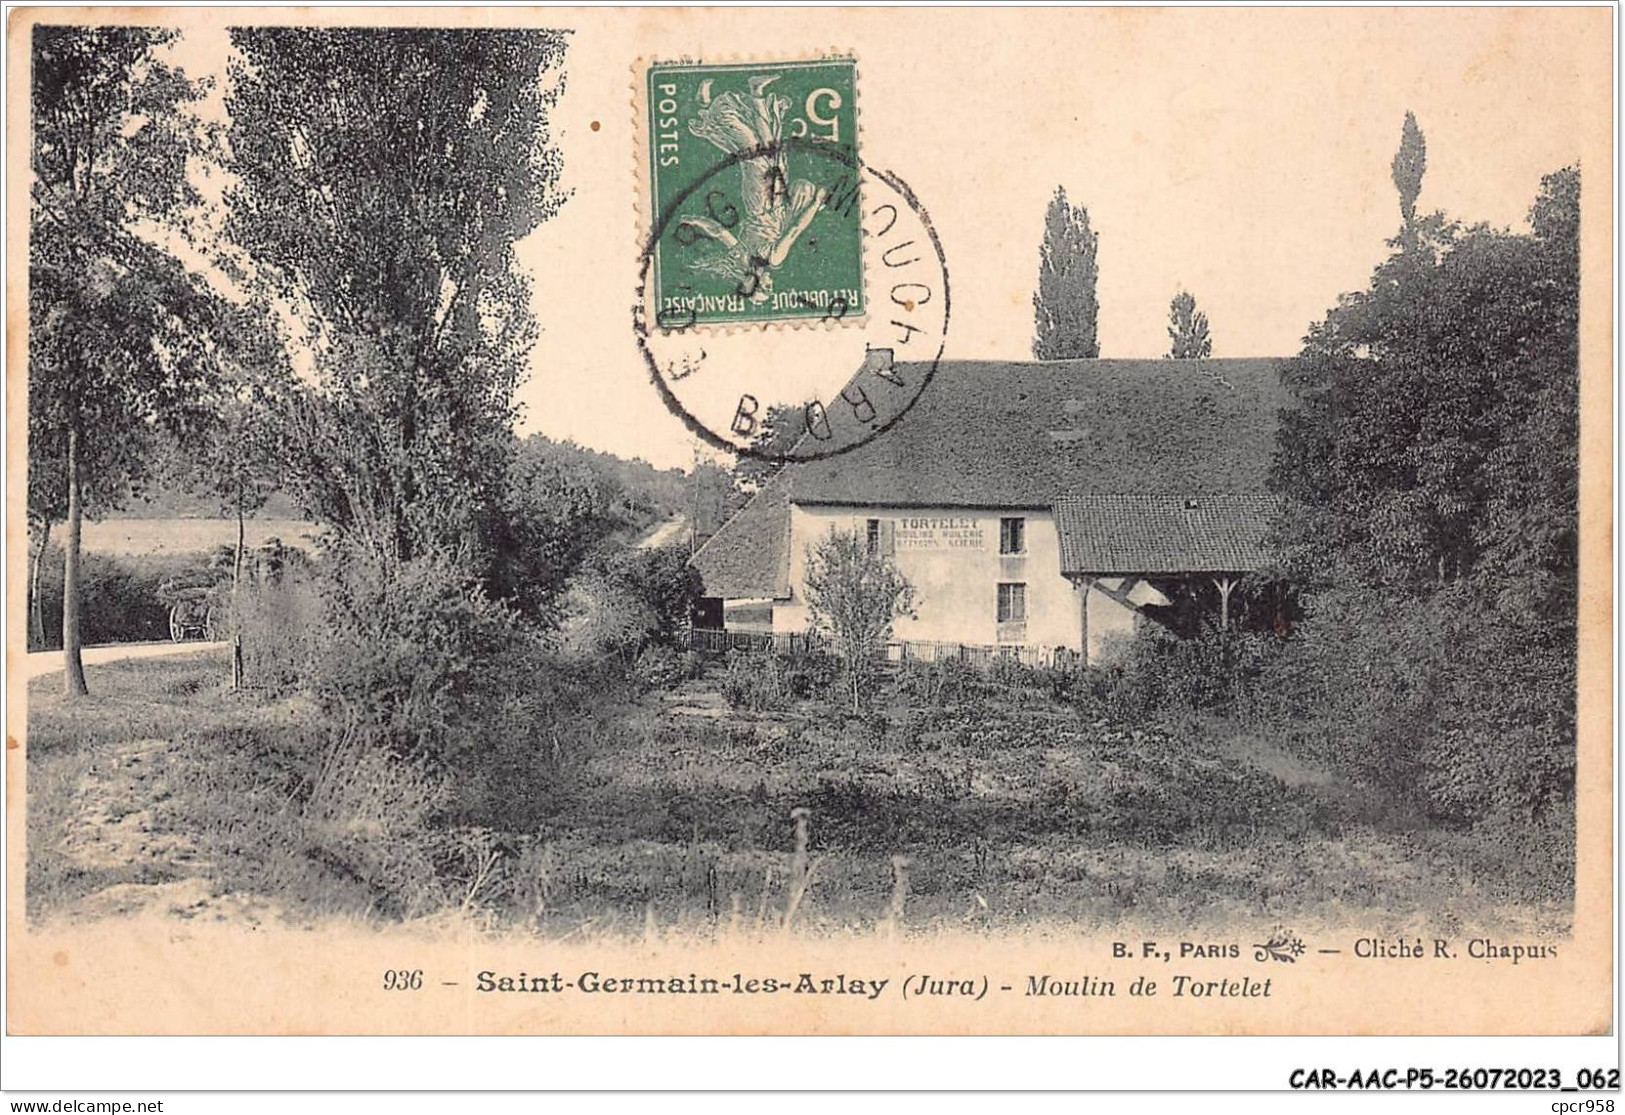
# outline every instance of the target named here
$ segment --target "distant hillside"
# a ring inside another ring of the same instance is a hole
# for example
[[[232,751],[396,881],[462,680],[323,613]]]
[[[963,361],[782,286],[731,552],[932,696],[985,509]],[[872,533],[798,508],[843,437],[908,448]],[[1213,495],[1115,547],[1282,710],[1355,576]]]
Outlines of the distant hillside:
[[[122,509],[98,517],[105,519],[213,519],[229,517],[219,498],[199,495],[179,486],[155,480],[149,483],[143,496],[132,500]],[[284,520],[300,520],[304,518],[301,510],[285,493],[273,493],[267,504],[250,517],[257,519]]]
[[[656,522],[680,516],[695,523],[702,539],[715,532],[736,507],[739,498],[728,472],[715,464],[702,463],[696,473],[676,468],[659,469],[639,457],[630,460],[568,441],[559,441],[534,433],[520,440],[520,452],[568,468],[588,471],[616,495],[617,511],[634,533],[640,533]]]
[[[646,516],[652,521],[682,511],[687,475],[680,469],[658,469],[641,458],[627,459],[580,445],[572,441],[558,441],[541,434],[532,434],[519,440],[520,455],[549,461],[562,466],[588,469],[602,481],[621,491],[627,507],[640,517]]]
[[[627,459],[568,441],[558,441],[537,433],[519,440],[518,453],[552,463],[573,472],[590,473],[618,519],[623,520],[628,537],[640,534],[657,522],[679,516],[696,524],[701,540],[714,533],[731,514],[742,498],[734,487],[729,472],[712,463],[701,464],[697,475],[677,468],[659,469],[641,458]],[[100,517],[117,520],[214,519],[230,517],[217,498],[200,495],[171,480],[153,478],[142,497],[130,501],[126,508]],[[253,517],[258,520],[303,520],[301,509],[284,493],[277,492]]]

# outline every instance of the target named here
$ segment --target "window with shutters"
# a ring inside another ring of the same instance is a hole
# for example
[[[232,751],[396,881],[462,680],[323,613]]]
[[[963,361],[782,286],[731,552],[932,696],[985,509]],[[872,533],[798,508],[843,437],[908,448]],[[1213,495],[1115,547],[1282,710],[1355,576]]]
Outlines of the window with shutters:
[[[1026,617],[1025,583],[999,583],[997,587],[997,622],[1001,624],[1025,623]]]
[[[1000,519],[1000,553],[1005,555],[1025,554],[1025,519],[1020,517],[1006,517]]]
[[[891,559],[896,554],[896,521],[887,519],[867,519],[864,534],[867,554]]]

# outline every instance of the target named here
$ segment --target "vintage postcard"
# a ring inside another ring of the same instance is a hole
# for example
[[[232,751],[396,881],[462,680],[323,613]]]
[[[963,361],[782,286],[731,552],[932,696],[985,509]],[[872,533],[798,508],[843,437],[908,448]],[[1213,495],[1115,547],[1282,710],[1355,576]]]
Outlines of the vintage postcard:
[[[12,1034],[1356,1034],[1591,1035],[1611,1032],[1615,916],[1611,700],[1613,11],[1607,8],[908,10],[28,8],[7,23],[7,1021]],[[1461,1064],[1466,1087],[1617,1089],[1617,1068]]]

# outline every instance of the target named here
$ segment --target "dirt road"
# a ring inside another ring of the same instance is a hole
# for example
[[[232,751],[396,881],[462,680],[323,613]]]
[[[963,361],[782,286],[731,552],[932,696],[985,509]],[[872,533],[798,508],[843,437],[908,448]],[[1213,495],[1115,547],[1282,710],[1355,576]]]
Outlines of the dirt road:
[[[181,643],[165,642],[124,644],[86,648],[82,651],[82,661],[87,666],[128,659],[148,658],[190,654],[225,648],[228,643],[198,641]],[[23,670],[25,679],[64,670],[62,651],[56,650],[29,653],[24,657]],[[11,667],[17,667],[15,658]]]
[[[653,549],[677,542],[687,525],[687,516],[677,515],[657,524],[634,544],[634,548]]]

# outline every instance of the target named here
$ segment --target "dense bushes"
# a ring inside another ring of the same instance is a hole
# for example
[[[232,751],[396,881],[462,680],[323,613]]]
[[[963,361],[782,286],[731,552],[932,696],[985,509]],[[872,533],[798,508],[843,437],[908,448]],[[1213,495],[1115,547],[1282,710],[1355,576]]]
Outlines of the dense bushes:
[[[1573,812],[1578,624],[1578,287],[1579,169],[1571,166],[1543,178],[1526,234],[1404,212],[1405,226],[1366,290],[1349,293],[1308,334],[1303,351],[1284,371],[1294,402],[1286,411],[1270,484],[1283,499],[1275,539],[1290,578],[1309,592],[1300,637],[1272,664],[1270,686],[1288,718],[1317,728],[1332,755],[1437,817],[1505,832],[1508,817],[1533,826]]]
[[[255,587],[243,609],[245,654],[250,684],[309,694],[323,711],[333,762],[385,773],[412,787],[427,779],[441,788],[418,813],[424,842],[470,826],[525,833],[544,823],[563,772],[606,731],[617,700],[641,673],[662,683],[696,669],[692,656],[672,648],[651,646],[638,659],[632,680],[618,663],[565,660],[539,629],[521,620],[510,608],[487,597],[478,582],[452,559],[429,555],[405,563],[347,550],[327,553],[309,568]],[[346,797],[320,806],[344,815]],[[352,813],[365,816],[371,807],[358,799]],[[461,852],[440,866],[463,861]]]
[[[1313,743],[1312,732],[1328,756],[1397,798],[1414,801],[1433,816],[1471,824],[1503,812],[1534,819],[1572,800],[1575,766],[1573,649],[1553,645],[1563,634],[1545,623],[1520,623],[1517,616],[1484,601],[1470,584],[1461,583],[1424,597],[1387,599],[1359,589],[1311,597],[1303,636],[1284,645],[1252,684],[1254,710],[1296,730],[1299,743]]]
[[[1013,656],[998,655],[982,666],[956,655],[932,660],[907,658],[897,663],[893,677],[893,692],[912,706],[922,708],[946,708],[993,698],[1066,701],[1070,698],[1078,681],[1076,669],[1071,667],[1026,665]]]
[[[469,691],[447,709],[446,756],[441,766],[452,780],[452,792],[440,822],[448,826],[478,826],[510,833],[531,833],[548,823],[556,810],[557,796],[569,793],[583,763],[604,746],[604,742],[615,730],[621,704],[630,694],[624,672],[612,663],[589,664],[562,660],[534,636],[524,633],[482,664]]]
[[[245,681],[251,686],[279,694],[292,693],[313,676],[325,614],[313,571],[302,562],[279,573],[243,585],[237,603],[237,628],[242,638]]]
[[[1187,640],[1147,626],[1114,657],[1082,678],[1079,698],[1089,711],[1129,721],[1203,714],[1228,717],[1304,759],[1329,766],[1394,801],[1409,803],[1440,819],[1471,824],[1500,813],[1534,819],[1572,799],[1574,773],[1574,677],[1556,632],[1487,606],[1465,582],[1425,597],[1386,596],[1358,588],[1312,594],[1303,601],[1304,620],[1293,638],[1215,630]]]
[[[172,583],[213,588],[210,597],[217,636],[223,639],[230,628],[230,585],[235,548],[226,544],[208,552],[130,555],[87,553],[81,559],[81,633],[85,645],[168,640],[171,636],[169,620],[173,594],[164,590]],[[287,576],[296,576],[308,562],[304,553],[274,538],[246,551],[240,608],[249,608],[248,600]],[[28,624],[29,650],[59,649],[61,645],[62,593],[62,551],[54,541],[46,551],[40,571],[40,617],[44,625],[44,640],[40,640],[32,600]],[[266,634],[275,634],[275,628],[264,627]]]
[[[839,663],[830,655],[812,654],[792,657],[763,652],[732,651],[728,654],[721,682],[722,695],[731,707],[752,712],[785,711],[798,701],[812,699],[832,699],[840,674]]]
[[[696,652],[653,642],[641,650],[633,663],[628,675],[635,687],[641,690],[669,689],[685,680],[700,676],[703,670],[703,658]]]
[[[559,491],[550,474],[516,486],[523,513],[514,518],[538,543],[517,566],[484,563],[479,546],[381,549],[362,532],[339,533],[310,565],[263,578],[244,591],[239,611],[248,681],[259,689],[308,696],[324,717],[313,745],[323,756],[295,798],[288,844],[376,896],[380,911],[408,918],[449,906],[477,906],[524,835],[545,828],[584,760],[603,748],[620,700],[642,687],[671,685],[698,671],[697,657],[680,645],[694,589],[685,550],[605,550],[582,570],[583,547],[556,543],[580,517],[598,514],[595,495]],[[593,606],[571,631],[585,646],[570,646],[557,638],[563,585],[570,575]],[[524,572],[536,560],[550,566],[541,581]],[[505,583],[493,571],[515,573],[522,584]]]
[[[1189,839],[1213,846],[1245,844],[1262,832],[1279,835],[1301,835],[1311,822],[1308,807],[1277,779],[1244,764],[1216,756],[1191,733],[1169,731],[1153,727],[1142,730],[1120,727],[1098,730],[1100,759],[1112,767],[1112,777],[1102,786],[1089,792],[1094,805],[1087,811],[1090,827],[1110,832],[1119,840],[1156,845]]]
[[[689,626],[692,607],[699,594],[698,573],[689,566],[687,547],[670,546],[654,548],[631,548],[600,553],[585,567],[580,583],[584,604],[578,641],[587,653],[597,655],[616,654],[629,666],[643,649],[650,646],[677,647]]]
[[[1433,811],[1461,821],[1499,813],[1533,822],[1552,812],[1572,811],[1576,765],[1576,650],[1573,623],[1554,622],[1497,596],[1490,599],[1474,584],[1460,584],[1438,594],[1433,601],[1439,632],[1434,718],[1422,740],[1421,786]]]
[[[1260,699],[1260,680],[1269,663],[1280,654],[1282,639],[1253,632],[1209,630],[1189,638],[1180,638],[1158,624],[1146,624],[1081,679],[1079,698],[1116,717],[1134,719],[1168,713],[1206,711],[1252,713]]]
[[[202,554],[126,556],[88,553],[81,558],[81,638],[86,645],[169,640],[169,605],[161,597],[160,588],[169,580],[186,577],[229,576],[229,570],[212,569],[209,557]],[[62,594],[62,550],[53,542],[45,553],[41,569],[39,606],[44,625],[43,640],[30,614],[28,643],[30,651],[61,648]]]
[[[324,612],[323,632],[309,681],[325,708],[340,721],[358,723],[390,751],[402,757],[444,763],[456,747],[458,735],[477,729],[486,699],[505,697],[498,662],[522,640],[517,620],[508,609],[489,600],[468,575],[452,561],[432,555],[401,563],[364,553],[329,556],[320,583]]]
[[[899,663],[895,677],[895,689],[911,706],[931,708],[957,705],[971,698],[977,690],[977,675],[971,665],[956,656],[927,662],[913,659]]]
[[[788,707],[790,699],[784,680],[784,660],[771,654],[735,652],[727,655],[721,686],[722,695],[730,707],[752,712],[777,711]]]
[[[645,644],[675,645],[689,626],[692,607],[700,592],[699,573],[688,565],[689,553],[683,545],[652,548],[631,548],[614,551],[597,562],[590,575],[607,590],[625,599],[638,623],[637,633]]]
[[[443,763],[450,748],[449,738],[461,716],[471,712],[492,664],[516,641],[520,628],[511,611],[489,600],[470,576],[452,561],[431,556],[405,562],[384,559],[355,547],[325,554],[308,569],[259,584],[244,593],[242,625],[250,683],[278,689],[302,689],[312,694],[336,722],[357,726],[389,751],[405,758]]]

